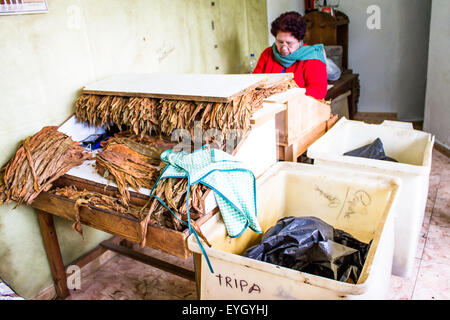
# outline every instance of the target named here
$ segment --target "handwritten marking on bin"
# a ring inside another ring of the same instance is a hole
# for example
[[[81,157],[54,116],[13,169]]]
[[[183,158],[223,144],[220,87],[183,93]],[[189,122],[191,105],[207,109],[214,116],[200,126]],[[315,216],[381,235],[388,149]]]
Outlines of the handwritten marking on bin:
[[[371,203],[372,200],[370,196],[366,191],[362,190],[359,190],[354,193],[353,199],[348,201],[349,205],[345,215],[346,218],[350,218],[350,215],[359,213],[360,214],[366,214],[367,212],[367,208]]]
[[[340,205],[341,201],[336,197],[330,194],[323,191],[323,190],[316,186],[315,190],[319,192],[321,196],[322,196],[328,200],[328,207],[332,208],[336,208]]]
[[[223,285],[232,289],[237,289],[241,291],[242,292],[247,291],[248,294],[255,293],[261,293],[261,289],[259,285],[255,283],[254,283],[250,287],[248,281],[241,279],[232,278],[228,276],[224,276],[221,274],[219,274],[215,276],[217,277],[219,282],[219,286]]]
[[[351,215],[358,214],[367,214],[367,207],[369,207],[372,201],[372,199],[370,195],[367,191],[360,189],[354,192],[355,193],[350,193],[348,187],[344,200],[342,201],[336,196],[332,194],[326,192],[317,186],[316,185],[315,189],[318,193],[328,201],[328,207],[332,208],[336,208],[341,207],[340,211],[337,217],[339,219],[344,208],[347,207],[347,210],[343,212],[345,212],[344,217],[348,219]]]

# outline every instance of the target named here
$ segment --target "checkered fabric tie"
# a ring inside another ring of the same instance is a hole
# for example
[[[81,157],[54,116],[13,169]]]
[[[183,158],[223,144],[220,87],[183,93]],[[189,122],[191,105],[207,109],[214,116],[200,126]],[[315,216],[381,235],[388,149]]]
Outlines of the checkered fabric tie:
[[[256,181],[253,173],[240,162],[235,160],[234,157],[220,150],[205,148],[190,153],[167,150],[161,154],[161,158],[167,165],[160,179],[171,178],[188,178],[189,185],[193,185],[200,182],[208,187],[213,191],[229,236],[232,237],[238,237],[248,227],[258,233],[262,232],[261,228],[257,220],[256,197]]]

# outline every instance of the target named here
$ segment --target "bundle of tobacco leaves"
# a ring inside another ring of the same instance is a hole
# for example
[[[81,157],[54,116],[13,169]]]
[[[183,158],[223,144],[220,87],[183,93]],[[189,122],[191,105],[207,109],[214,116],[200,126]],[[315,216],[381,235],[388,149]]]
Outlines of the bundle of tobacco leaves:
[[[124,203],[119,195],[110,196],[102,193],[87,191],[88,190],[79,191],[75,186],[64,186],[66,187],[52,189],[49,192],[75,201],[75,206],[78,212],[80,206],[86,206],[90,205],[95,207],[117,212],[124,215],[129,215],[137,219],[142,220],[145,216],[144,212],[146,208],[146,206],[141,207],[133,204]]]
[[[81,164],[86,160],[91,158],[91,154],[85,152],[82,146],[63,133],[57,131],[58,127],[54,126],[47,126],[34,135],[27,138],[21,142],[14,156],[5,166],[0,169],[0,205],[4,202],[8,203],[12,201],[16,201],[18,206],[24,202],[29,205],[41,192],[50,189],[52,182],[64,174],[72,168]]]
[[[178,231],[182,231],[186,229],[188,220],[186,199],[187,195],[187,179],[166,178],[160,181],[152,194],[164,202],[167,207],[171,209],[170,212],[157,198],[152,198],[149,212],[145,218],[141,222],[141,239],[140,246],[145,246],[146,240],[145,236],[148,224],[152,224],[166,227]],[[205,242],[209,247],[211,245],[195,222],[199,218],[206,212],[202,202],[204,194],[209,188],[199,184],[190,187],[189,212],[190,224],[196,232]]]
[[[285,80],[276,82],[277,83],[272,83],[258,87],[254,91],[254,93],[252,98],[253,100],[254,111],[262,107],[263,103],[263,100],[269,97],[278,93],[284,92],[292,88],[297,88],[298,86],[294,79]]]
[[[195,117],[198,115],[201,116],[204,105],[201,103],[197,103],[192,101],[176,100],[161,99],[159,103],[160,113],[159,122],[160,120],[160,132],[165,135],[170,136],[174,130],[179,129],[185,129],[189,130],[192,136],[194,135],[193,131],[194,125],[194,121],[199,120]]]
[[[118,134],[102,143],[103,150],[96,155],[96,170],[102,175],[117,184],[123,205],[130,203],[130,195],[128,191],[128,185],[137,191],[143,187],[151,190],[165,165],[160,159],[160,155],[163,151],[175,148],[175,142],[168,141],[160,138],[145,136],[141,138],[129,132],[124,132]],[[176,217],[156,199],[152,201],[146,222],[170,228],[179,231],[186,227],[179,219],[187,222],[187,179],[180,179],[170,178],[160,180],[153,194],[157,196],[175,213]],[[208,188],[198,184],[191,187],[189,203],[190,218],[196,220],[205,213],[202,200]]]
[[[122,196],[124,203],[128,203],[130,199],[130,195],[128,189],[129,186],[138,192],[141,187],[151,189],[153,186],[165,165],[160,159],[161,153],[166,150],[171,149],[175,146],[175,142],[165,141],[157,138],[145,136],[141,138],[129,132],[126,132],[117,134],[113,137],[101,143],[103,150],[97,153],[96,158],[96,169],[98,173],[107,179],[117,184],[119,191]]]
[[[166,179],[160,180],[153,193],[153,194],[163,201],[168,208],[173,212],[173,214],[155,198],[152,200],[149,221],[159,225],[164,225],[170,228],[178,231],[182,230],[186,227],[180,220],[187,221],[187,187],[188,183],[187,179],[168,178]],[[198,183],[190,187],[189,198],[189,212],[190,218],[196,220],[206,213],[204,206],[203,199],[206,192],[209,188]]]
[[[175,148],[175,142],[168,141],[160,138],[146,136],[141,138],[129,132],[124,132],[118,134],[102,143],[103,150],[96,155],[96,168],[98,173],[111,181],[116,183],[121,196],[121,200],[125,205],[130,202],[129,186],[138,191],[143,187],[151,190],[166,164],[160,160],[160,156],[163,151]],[[181,220],[187,221],[187,206],[186,202],[187,192],[187,179],[171,179],[160,180],[154,192]],[[178,220],[162,205],[155,198],[150,213],[150,222],[177,230],[184,229],[182,222]],[[208,188],[200,185],[191,186],[189,206],[191,219],[196,219],[205,213],[201,199]]]
[[[294,80],[281,79],[261,86],[254,89],[244,91],[242,95],[235,97],[232,101],[221,103],[213,102],[161,99],[138,97],[105,96],[88,94],[82,94],[75,102],[75,113],[78,120],[95,126],[109,126],[114,123],[120,128],[125,127],[141,137],[155,133],[171,136],[175,129],[187,129],[194,137],[194,126],[200,126],[204,132],[210,129],[220,130],[223,135],[227,135],[228,131],[233,130],[239,135],[243,135],[250,127],[250,120],[252,113],[261,108],[263,100],[273,94],[285,91],[297,86]]]
[[[157,107],[159,99],[155,99],[143,97],[126,97],[116,96],[83,94],[75,101],[75,115],[79,121],[88,123],[94,126],[103,126],[108,127],[115,123],[119,128],[125,126],[141,137],[145,135],[150,135],[154,132],[159,132],[159,108]]]
[[[125,215],[129,215],[137,219],[141,220],[145,217],[143,213],[146,206],[142,207],[126,203],[124,203],[120,196],[110,196],[96,192],[92,192],[85,190],[79,192],[75,186],[66,186],[65,187],[52,189],[48,192],[76,201],[74,206],[76,213],[75,220],[72,226],[72,229],[80,234],[85,240],[82,230],[80,219],[80,207],[83,206],[87,207],[90,206],[114,211]]]
[[[180,129],[185,129],[189,131],[193,138],[195,126],[201,127],[204,132],[210,129],[215,129],[220,130],[223,135],[227,134],[229,130],[234,129],[237,131],[244,132],[250,127],[250,118],[253,110],[250,103],[253,95],[252,90],[242,95],[229,102],[223,103],[168,100],[162,99],[160,103],[161,111],[160,115],[161,133],[168,136],[172,134],[173,130]]]

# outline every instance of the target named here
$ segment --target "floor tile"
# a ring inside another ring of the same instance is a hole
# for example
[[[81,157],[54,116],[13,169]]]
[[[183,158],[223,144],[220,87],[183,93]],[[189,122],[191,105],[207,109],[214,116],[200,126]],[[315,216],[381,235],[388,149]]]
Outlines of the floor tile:
[[[391,300],[410,300],[412,297],[414,291],[415,281],[417,277],[421,260],[417,258],[415,258],[413,270],[410,277],[404,278],[396,276],[392,276],[391,279],[389,292],[388,299]]]
[[[196,294],[195,282],[191,281],[170,273],[136,261],[126,257],[121,256],[115,263],[114,269],[117,273],[134,280],[138,281],[152,278],[152,286],[170,295],[176,296],[180,298],[188,297],[193,294]]]
[[[425,244],[429,229],[431,221],[433,206],[430,207],[432,208],[426,208],[420,233],[416,255],[415,257],[420,259],[421,258],[422,258],[424,247],[425,249]]]
[[[450,266],[447,264],[436,263],[433,261],[427,261],[423,260],[421,263],[412,299],[415,300],[446,300],[450,299]]]
[[[107,271],[107,270],[98,269],[97,271],[86,278],[81,278],[81,288],[78,290],[71,290],[71,295],[70,300],[90,300],[94,299],[103,300],[132,300],[137,299],[137,291],[134,286],[130,283],[129,279],[118,277],[116,273]]]
[[[441,227],[436,225],[431,224],[426,241],[425,248],[423,254],[422,260],[432,263],[449,264],[450,262],[450,228]]]
[[[436,200],[433,210],[430,222],[431,224],[436,225],[442,227],[450,228],[450,192],[443,194],[439,189],[439,194]]]
[[[415,258],[420,259],[422,259],[429,230],[429,223],[424,223],[421,230],[419,238],[418,245]]]
[[[159,276],[155,277],[152,283],[153,286],[159,290],[184,300],[196,298],[196,287],[195,282],[185,279],[179,277],[165,272],[161,272]]]

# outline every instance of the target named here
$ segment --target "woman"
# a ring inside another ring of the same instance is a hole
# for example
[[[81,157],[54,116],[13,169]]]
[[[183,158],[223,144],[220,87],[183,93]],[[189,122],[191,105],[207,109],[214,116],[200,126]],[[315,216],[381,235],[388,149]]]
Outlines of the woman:
[[[327,77],[326,62],[324,54],[323,45],[308,46],[302,42],[306,31],[306,24],[300,14],[296,12],[286,12],[278,17],[271,25],[271,33],[276,39],[275,43],[270,47],[264,50],[259,59],[256,67],[253,73],[294,73],[294,79],[299,87],[306,88],[306,94],[320,100],[325,98],[327,91]]]

